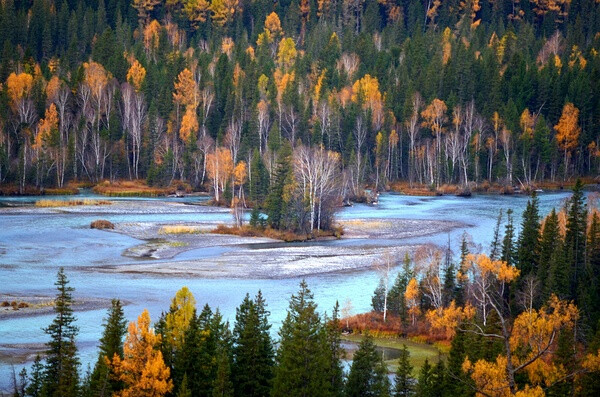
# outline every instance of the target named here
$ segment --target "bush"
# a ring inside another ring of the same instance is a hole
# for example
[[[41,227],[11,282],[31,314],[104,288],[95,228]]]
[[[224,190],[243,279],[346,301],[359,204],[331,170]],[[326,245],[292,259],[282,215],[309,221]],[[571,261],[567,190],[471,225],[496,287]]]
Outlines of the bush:
[[[114,229],[114,224],[107,220],[95,220],[97,221],[93,221],[90,225],[90,228],[95,229]]]
[[[162,226],[159,230],[159,234],[193,234],[200,233],[201,231],[198,226],[178,225],[168,225]]]

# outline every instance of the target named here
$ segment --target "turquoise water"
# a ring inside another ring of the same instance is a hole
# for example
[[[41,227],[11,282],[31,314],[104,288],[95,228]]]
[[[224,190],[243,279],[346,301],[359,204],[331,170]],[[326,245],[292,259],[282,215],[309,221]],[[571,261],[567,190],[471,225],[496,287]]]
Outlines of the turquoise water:
[[[247,292],[253,295],[261,288],[268,304],[275,333],[285,316],[289,296],[298,289],[299,278],[257,280],[223,279],[206,279],[144,275],[99,273],[86,270],[90,266],[131,263],[133,259],[120,256],[123,250],[142,242],[119,234],[89,229],[90,222],[101,217],[112,222],[135,222],[216,221],[229,220],[232,216],[226,212],[214,212],[200,206],[186,206],[185,214],[172,209],[158,213],[112,213],[99,215],[54,213],[48,214],[9,214],[0,210],[0,293],[20,295],[55,295],[54,282],[58,267],[64,266],[75,292],[74,297],[119,298],[126,302],[125,314],[129,320],[134,320],[146,307],[155,321],[162,311],[167,311],[171,299],[180,287],[187,285],[196,297],[198,307],[208,303],[213,309],[218,308],[231,323],[235,318],[235,310]],[[460,222],[465,225],[450,232],[406,240],[402,240],[402,244],[430,242],[444,246],[449,238],[456,249],[464,230],[472,235],[474,241],[486,249],[491,240],[495,220],[500,209],[513,208],[516,226],[527,201],[525,196],[496,196],[480,195],[469,198],[447,197],[415,197],[387,194],[381,196],[378,206],[357,205],[343,209],[338,215],[338,219],[371,218],[383,218],[391,220],[400,218],[448,220]],[[378,275],[372,269],[357,272],[317,275],[306,277],[321,311],[330,312],[337,299],[342,304],[347,298],[351,299],[355,313],[369,310],[372,293],[378,281]],[[53,314],[4,320],[0,320],[0,344],[42,343],[47,341],[47,335],[41,330],[52,321]],[[94,361],[97,353],[96,346],[102,330],[102,319],[107,311],[103,309],[76,313],[80,330],[78,341],[83,368]],[[566,192],[540,194],[541,212],[545,214],[553,207],[558,207],[570,195]],[[215,247],[184,252],[174,259],[188,259],[226,255],[229,248]],[[0,363],[0,391],[10,387],[12,370],[9,364]],[[334,244],[354,245],[374,243],[368,240],[343,239],[319,244]],[[22,204],[34,202],[37,198],[22,197],[1,200]],[[207,199],[195,198],[161,200],[176,202],[195,202]],[[377,240],[378,244],[397,244],[394,240]],[[84,197],[93,198],[92,194],[86,193]],[[21,367],[16,365],[14,370],[19,371]]]

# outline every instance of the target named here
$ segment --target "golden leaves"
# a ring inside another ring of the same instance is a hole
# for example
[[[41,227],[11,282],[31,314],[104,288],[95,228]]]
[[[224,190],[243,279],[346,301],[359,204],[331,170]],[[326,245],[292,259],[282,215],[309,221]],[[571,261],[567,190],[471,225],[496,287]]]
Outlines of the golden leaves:
[[[36,136],[35,141],[34,148],[39,149],[45,144],[49,143],[53,134],[58,130],[58,113],[55,104],[51,102],[51,105],[46,109],[44,118],[40,120],[38,128],[38,133]]]
[[[170,339],[170,343],[174,346],[179,349],[183,347],[185,331],[186,333],[190,322],[193,317],[196,303],[194,296],[188,288],[185,286],[178,290],[175,296],[172,300],[169,313],[166,316],[167,337]]]
[[[210,10],[213,12],[211,17],[214,24],[220,27],[222,27],[231,22],[235,13],[239,6],[239,0],[211,0]]]
[[[186,106],[197,106],[197,86],[192,73],[189,69],[185,68],[179,74],[177,80],[174,84],[175,91],[173,94],[173,98],[174,102]]]
[[[433,309],[427,312],[426,317],[429,322],[434,329],[440,329],[444,331],[447,339],[450,339],[454,336],[456,328],[462,321],[473,318],[475,315],[475,310],[472,306],[468,304],[464,307],[456,306],[454,299],[448,307],[439,309],[437,310]]]
[[[234,180],[236,185],[240,186],[244,184],[246,182],[247,174],[247,169],[246,162],[244,161],[240,161],[236,166],[233,171]]]
[[[446,111],[447,113],[447,106],[444,101],[436,98],[421,112],[421,115],[424,119],[423,125],[430,128],[433,132],[437,134],[441,133],[444,129],[444,124],[447,120]]]
[[[286,70],[292,67],[295,61],[297,54],[295,43],[293,39],[288,37],[289,38],[284,38],[280,41],[279,46],[277,59],[280,66],[285,70]]]
[[[33,76],[27,73],[23,72],[17,75],[13,72],[8,76],[6,84],[7,83],[8,93],[12,103],[15,107],[18,102],[21,99],[28,96],[31,91],[33,84]]]
[[[533,133],[535,126],[535,116],[530,112],[527,107],[523,112],[520,117],[520,125],[522,132],[522,137],[528,139],[533,137]]]
[[[499,280],[505,282],[513,282],[521,272],[516,267],[509,265],[504,261],[498,260],[491,260],[487,255],[483,254],[475,255],[471,254],[467,256],[467,262],[474,263],[478,268],[482,276],[492,275]]]
[[[477,395],[482,395],[502,397],[509,397],[511,394],[509,383],[506,377],[506,366],[507,362],[506,357],[499,355],[494,363],[483,360],[478,360],[474,365],[467,357],[463,363],[462,368],[463,372],[469,374],[474,381],[477,389],[481,393]]]
[[[147,53],[152,53],[158,48],[159,44],[159,37],[161,26],[159,22],[153,19],[149,24],[146,25],[143,31],[143,40],[145,49]]]
[[[98,98],[101,94],[101,92],[108,83],[109,79],[113,77],[105,69],[101,64],[93,61],[88,62],[90,63],[84,63],[83,65],[85,72],[85,82],[90,88],[93,94]]]
[[[199,128],[199,125],[194,106],[187,106],[181,122],[179,134],[181,140],[186,143],[190,143],[192,138]]]
[[[137,324],[133,322],[129,323],[128,332],[123,348],[124,356],[122,360],[116,353],[112,360],[105,359],[112,368],[115,378],[125,383],[126,387],[113,395],[123,397],[156,397],[163,396],[173,390],[173,384],[170,378],[170,369],[165,365],[161,351],[156,348],[160,342],[160,335],[156,335],[150,327],[150,317],[148,311],[144,310],[138,318]]]
[[[206,0],[186,0],[184,7],[184,11],[192,25],[196,28],[198,27],[199,23],[204,23],[207,19],[208,13],[210,10],[210,3]]]
[[[136,92],[139,92],[140,90],[146,75],[146,69],[136,60],[134,60],[131,66],[128,71],[127,76],[127,81],[134,87]]]
[[[565,152],[574,149],[577,145],[579,136],[581,129],[578,124],[579,109],[569,102],[564,105],[562,113],[558,123],[554,128],[557,131],[556,138],[559,145]]]
[[[273,38],[277,38],[283,35],[283,31],[281,27],[280,17],[273,11],[272,13],[268,15],[265,21],[265,30],[269,32]]]

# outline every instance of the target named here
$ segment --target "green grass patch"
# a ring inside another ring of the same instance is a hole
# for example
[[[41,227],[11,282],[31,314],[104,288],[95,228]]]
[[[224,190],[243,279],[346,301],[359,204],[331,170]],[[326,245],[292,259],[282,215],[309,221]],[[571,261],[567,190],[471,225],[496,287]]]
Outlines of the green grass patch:
[[[375,345],[381,347],[401,350],[405,344],[410,352],[410,360],[413,367],[413,375],[417,376],[420,369],[427,358],[432,365],[435,365],[443,354],[436,346],[428,344],[415,342],[411,340],[402,338],[374,338],[373,340]],[[342,339],[356,343],[360,343],[365,335],[355,334],[343,335]],[[392,360],[386,360],[386,363],[390,371],[395,372],[398,364],[397,358]]]

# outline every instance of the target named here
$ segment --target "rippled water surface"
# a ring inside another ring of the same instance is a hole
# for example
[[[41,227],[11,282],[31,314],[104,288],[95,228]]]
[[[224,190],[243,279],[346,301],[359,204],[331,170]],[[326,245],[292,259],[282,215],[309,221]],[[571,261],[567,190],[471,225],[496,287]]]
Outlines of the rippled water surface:
[[[135,319],[144,308],[148,309],[153,320],[168,308],[170,300],[178,289],[186,284],[193,293],[199,306],[208,303],[213,309],[218,308],[231,323],[235,318],[235,309],[248,291],[253,296],[260,288],[267,300],[271,314],[270,318],[276,331],[285,316],[289,296],[297,290],[299,279],[242,280],[238,279],[188,279],[181,276],[171,277],[136,274],[113,274],[86,271],[86,267],[110,264],[132,263],[132,259],[120,255],[126,249],[142,242],[119,234],[89,229],[90,222],[101,217],[114,223],[127,222],[226,221],[232,216],[226,212],[208,212],[202,207],[186,206],[186,213],[169,210],[153,213],[70,214],[66,213],[38,214],[23,213],[15,214],[0,209],[0,294],[51,296],[55,294],[54,284],[57,268],[63,265],[75,291],[74,297],[112,298],[116,297],[126,302],[125,314],[129,320]],[[462,222],[465,226],[446,233],[401,241],[412,243],[431,242],[445,246],[449,237],[456,250],[459,237],[465,230],[473,236],[473,240],[485,247],[489,246],[496,217],[500,209],[512,208],[517,226],[528,197],[518,196],[494,196],[480,195],[469,198],[447,197],[415,197],[387,194],[381,196],[377,207],[358,205],[344,209],[338,214],[338,219],[377,218],[442,219]],[[317,275],[306,278],[321,311],[330,311],[336,300],[343,302],[350,297],[355,313],[367,311],[379,275],[371,269],[359,272]],[[53,315],[37,316],[0,320],[0,346],[10,344],[33,344],[47,342],[47,335],[41,330],[52,321]],[[102,330],[101,322],[107,310],[103,309],[76,313],[80,330],[78,341],[83,368],[95,360],[97,343]],[[566,192],[540,194],[541,213],[545,215],[553,206],[558,207],[570,195]],[[174,259],[188,259],[226,255],[228,249],[215,247],[184,252]],[[11,387],[12,370],[9,364],[0,361],[0,391]],[[34,202],[36,197],[0,199],[13,205]],[[365,244],[364,240],[343,239],[325,244]],[[163,199],[163,200],[193,203],[205,198]],[[15,365],[17,373],[23,366]],[[386,244],[397,243],[387,239]],[[310,251],[310,243],[305,248]]]

